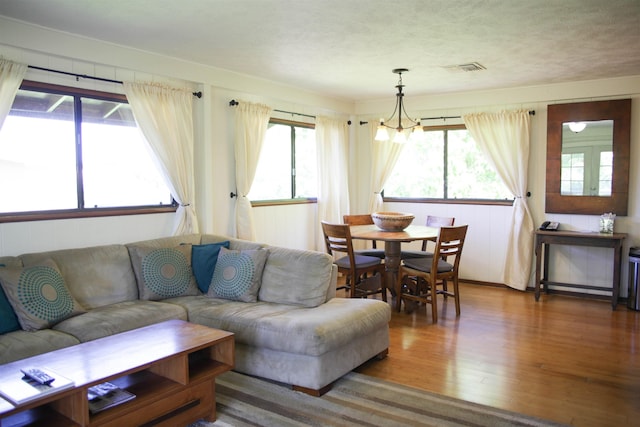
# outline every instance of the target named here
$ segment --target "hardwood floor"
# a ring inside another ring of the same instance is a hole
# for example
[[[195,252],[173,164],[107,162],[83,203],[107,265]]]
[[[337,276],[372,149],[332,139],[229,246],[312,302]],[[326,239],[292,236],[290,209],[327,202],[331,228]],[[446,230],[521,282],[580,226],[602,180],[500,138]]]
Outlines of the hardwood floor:
[[[393,312],[390,324],[390,350],[387,359],[371,361],[358,368],[358,372],[437,393],[576,426],[640,426],[640,312],[629,310],[621,303],[614,312],[607,301],[553,295],[542,295],[539,302],[535,302],[533,294],[508,289],[470,284],[461,284],[461,317],[456,319],[453,298],[443,304],[439,299],[439,321],[432,325],[430,309],[422,306],[411,314]]]

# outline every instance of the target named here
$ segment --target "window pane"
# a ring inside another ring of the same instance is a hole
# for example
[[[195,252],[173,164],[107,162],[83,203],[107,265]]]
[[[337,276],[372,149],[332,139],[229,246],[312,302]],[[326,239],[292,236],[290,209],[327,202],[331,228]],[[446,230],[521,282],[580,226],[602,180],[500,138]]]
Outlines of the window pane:
[[[313,198],[317,197],[317,160],[315,134],[315,130],[310,128],[295,127],[295,191],[294,198]]]
[[[584,193],[585,170],[584,166],[585,160],[585,154],[581,152],[574,153],[563,153],[561,156],[561,194],[568,195],[583,195]]]
[[[248,195],[249,200],[266,200],[287,199],[291,199],[291,127],[287,125],[277,124],[270,124],[268,128],[258,164],[253,184]]]
[[[611,196],[612,190],[612,183],[613,161],[613,151],[600,151],[599,180],[599,189],[598,196]]]
[[[510,199],[514,196],[505,186],[493,167],[488,163],[484,155],[479,151],[475,142],[471,137],[466,129],[448,131],[448,199]]]
[[[82,149],[85,208],[160,205],[169,205],[172,201],[171,194],[153,161],[146,141],[136,125],[130,106],[124,103],[87,98],[82,98]]]
[[[76,163],[73,98],[69,96],[19,90],[11,110],[0,130],[0,180],[3,184],[2,197],[0,197],[0,213],[69,209],[77,208]]]
[[[413,198],[444,198],[444,131],[429,131],[424,133],[423,138],[412,140],[406,143],[390,177],[384,187],[384,194],[388,197]]]

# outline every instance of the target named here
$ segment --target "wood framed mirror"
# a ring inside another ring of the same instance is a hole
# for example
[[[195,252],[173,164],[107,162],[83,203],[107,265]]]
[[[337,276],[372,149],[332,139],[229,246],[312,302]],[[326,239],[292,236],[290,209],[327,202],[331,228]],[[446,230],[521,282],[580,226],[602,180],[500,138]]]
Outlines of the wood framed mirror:
[[[601,101],[548,105],[547,134],[546,187],[546,201],[545,212],[550,213],[587,214],[599,215],[610,212],[620,216],[627,216],[630,150],[631,99]]]

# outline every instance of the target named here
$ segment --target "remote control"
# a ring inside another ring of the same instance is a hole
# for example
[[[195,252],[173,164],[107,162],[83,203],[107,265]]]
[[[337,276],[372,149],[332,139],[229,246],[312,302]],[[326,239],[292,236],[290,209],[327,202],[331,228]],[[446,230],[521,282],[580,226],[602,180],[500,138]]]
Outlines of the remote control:
[[[49,385],[56,379],[43,371],[37,368],[28,368],[24,369],[21,369],[21,372],[27,377],[41,384],[45,385]]]

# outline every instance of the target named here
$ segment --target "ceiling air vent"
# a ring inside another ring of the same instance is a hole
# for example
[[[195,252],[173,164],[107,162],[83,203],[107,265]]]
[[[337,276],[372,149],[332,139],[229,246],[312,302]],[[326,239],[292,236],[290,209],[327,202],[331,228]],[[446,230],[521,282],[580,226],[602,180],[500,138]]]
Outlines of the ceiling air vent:
[[[450,71],[455,72],[468,72],[484,70],[487,68],[476,62],[471,63],[462,64],[446,66],[444,68]]]

